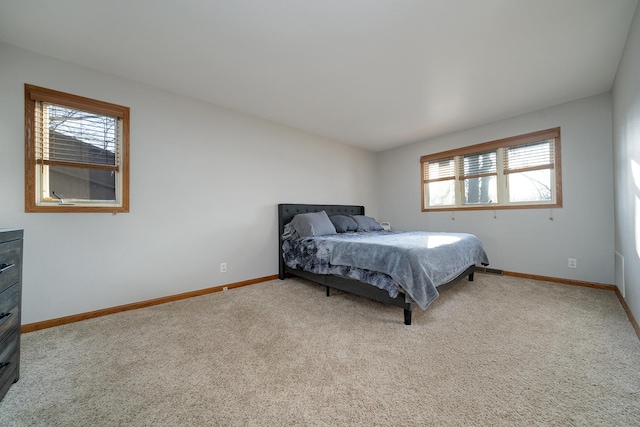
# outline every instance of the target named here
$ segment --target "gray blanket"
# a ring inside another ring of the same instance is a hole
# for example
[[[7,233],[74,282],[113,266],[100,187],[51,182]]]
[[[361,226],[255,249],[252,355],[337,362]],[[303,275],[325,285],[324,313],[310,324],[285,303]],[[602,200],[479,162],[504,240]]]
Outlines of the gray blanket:
[[[336,266],[348,266],[385,273],[401,286],[404,290],[421,308],[425,309],[439,294],[436,287],[455,278],[470,266],[479,263],[488,265],[489,261],[480,241],[475,235],[463,233],[409,232],[369,232],[367,233],[348,233],[313,238],[328,256],[330,264]]]
[[[302,270],[316,274],[323,275],[334,275],[352,279],[369,284],[383,290],[387,291],[391,298],[396,298],[403,289],[389,275],[376,271],[348,266],[338,265],[331,265],[329,261],[329,256],[325,243],[316,241],[315,238],[292,238],[286,238],[283,242],[283,259],[288,267],[298,270]]]

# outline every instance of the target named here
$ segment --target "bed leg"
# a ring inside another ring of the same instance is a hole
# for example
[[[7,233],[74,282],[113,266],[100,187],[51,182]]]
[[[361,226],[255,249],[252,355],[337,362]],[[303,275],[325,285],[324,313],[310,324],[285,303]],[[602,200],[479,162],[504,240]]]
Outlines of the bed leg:
[[[404,324],[407,325],[411,325],[412,319],[412,311],[408,309],[404,309]]]
[[[469,276],[469,281],[474,281],[474,273],[470,273]]]
[[[330,289],[332,289],[328,286],[326,286],[326,296],[329,297],[331,293],[330,294]]]

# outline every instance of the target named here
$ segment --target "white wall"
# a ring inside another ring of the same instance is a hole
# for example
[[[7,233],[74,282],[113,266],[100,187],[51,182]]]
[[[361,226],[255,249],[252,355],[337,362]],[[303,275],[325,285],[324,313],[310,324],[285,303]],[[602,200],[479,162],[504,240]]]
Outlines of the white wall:
[[[611,105],[610,94],[603,94],[486,125],[379,153],[378,158],[379,215],[381,220],[390,221],[395,229],[469,232],[477,235],[482,240],[491,262],[491,267],[516,272],[608,284],[614,283],[613,192]],[[556,209],[538,209],[421,213],[420,156],[550,128],[561,126],[563,207]],[[577,258],[578,269],[570,269],[567,265],[568,258]]]
[[[212,105],[6,45],[0,45],[0,226],[25,228],[23,311],[23,323],[30,323],[88,311],[276,274],[277,270],[277,203],[340,203],[365,205],[371,214],[376,214],[377,196],[375,189],[375,154]],[[131,107],[131,212],[127,214],[70,214],[24,213],[24,82]],[[228,273],[219,273],[220,262],[228,262]]]
[[[640,258],[640,78],[640,7],[635,14],[612,91],[613,107],[613,120],[615,180],[615,248],[624,258],[624,277],[625,299],[635,318],[640,321]],[[616,284],[622,284],[622,277],[617,277]]]

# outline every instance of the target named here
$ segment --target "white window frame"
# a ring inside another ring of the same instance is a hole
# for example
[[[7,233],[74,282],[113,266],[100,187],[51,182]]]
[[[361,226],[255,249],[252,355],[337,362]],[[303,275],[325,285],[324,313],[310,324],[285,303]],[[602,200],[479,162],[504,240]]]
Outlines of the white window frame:
[[[25,212],[109,212],[114,213],[129,212],[129,120],[130,112],[128,107],[82,97],[31,85],[25,84]],[[101,165],[90,162],[53,160],[48,158],[48,141],[49,135],[46,114],[40,114],[44,104],[53,104],[69,109],[114,119],[117,129],[115,143],[116,158],[115,165]],[[110,170],[115,176],[115,200],[75,199],[56,198],[49,191],[49,165],[63,166],[72,170],[84,171],[91,170]]]
[[[483,143],[420,157],[421,169],[421,208],[422,212],[439,211],[472,210],[522,209],[529,208],[558,208],[562,206],[561,154],[560,129],[559,127]],[[521,146],[551,140],[553,155],[550,161],[550,166],[538,167],[543,170],[550,169],[550,187],[551,195],[550,200],[517,202],[509,200],[509,174],[518,172],[505,170],[504,155],[508,148]],[[496,176],[497,194],[496,199],[489,202],[469,204],[464,204],[465,194],[464,177],[460,167],[462,156],[479,155],[487,152],[496,152],[496,166],[497,172],[489,174]],[[438,181],[450,181],[454,180],[454,190],[455,202],[451,204],[430,206],[429,184]],[[429,165],[449,160],[453,158],[453,174],[439,179],[430,179],[428,171]]]

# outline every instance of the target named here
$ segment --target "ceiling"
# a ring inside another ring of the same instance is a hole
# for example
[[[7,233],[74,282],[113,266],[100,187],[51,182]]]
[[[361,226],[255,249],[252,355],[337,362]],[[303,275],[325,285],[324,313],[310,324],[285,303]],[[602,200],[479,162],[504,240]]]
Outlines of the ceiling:
[[[0,41],[243,112],[372,151],[379,151],[608,91],[612,85],[638,0],[148,0],[0,0]]]

